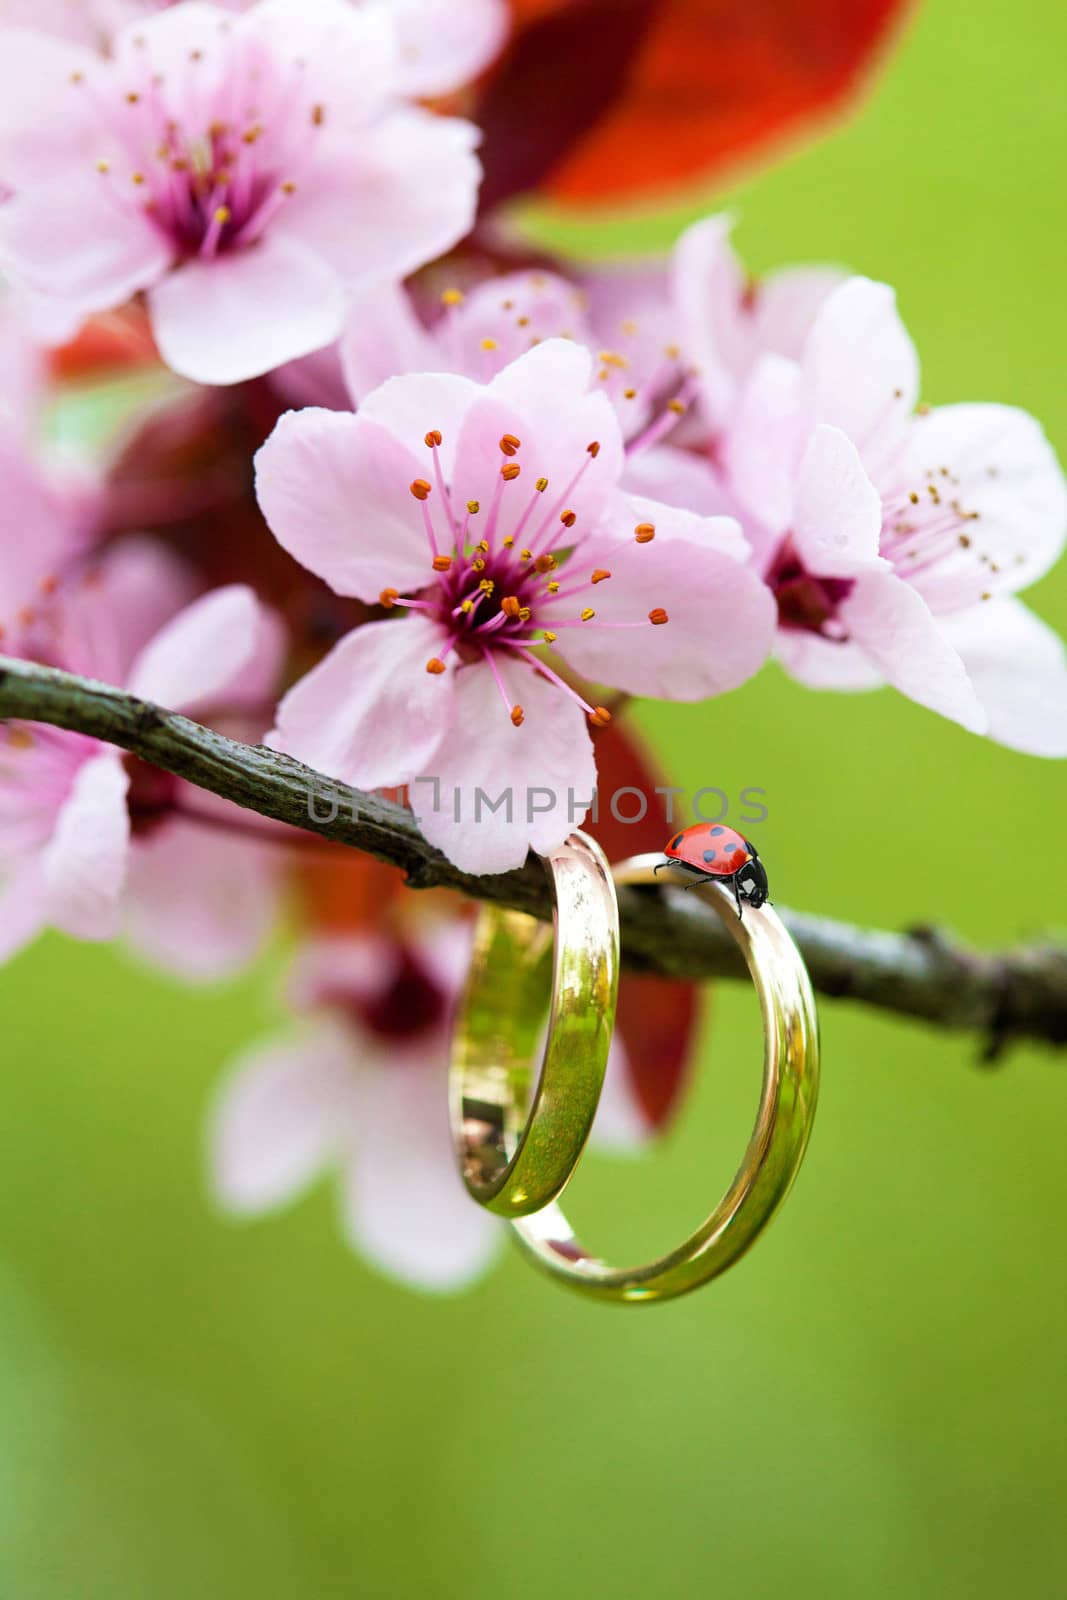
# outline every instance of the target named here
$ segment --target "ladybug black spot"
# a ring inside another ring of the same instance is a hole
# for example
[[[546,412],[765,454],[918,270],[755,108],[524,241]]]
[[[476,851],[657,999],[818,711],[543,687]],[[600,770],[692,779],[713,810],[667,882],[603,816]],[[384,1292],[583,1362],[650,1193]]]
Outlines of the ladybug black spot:
[[[725,831],[724,827],[720,826],[715,826],[710,829],[711,836],[714,837],[722,835]]]
[[[677,850],[681,845],[683,838],[683,834],[679,833],[672,840],[669,846],[670,850]]]
[[[724,847],[725,854],[735,853],[740,847],[735,843],[731,842]]]
[[[710,849],[703,852],[703,858],[705,862],[711,862],[716,858],[718,853],[716,849]]]

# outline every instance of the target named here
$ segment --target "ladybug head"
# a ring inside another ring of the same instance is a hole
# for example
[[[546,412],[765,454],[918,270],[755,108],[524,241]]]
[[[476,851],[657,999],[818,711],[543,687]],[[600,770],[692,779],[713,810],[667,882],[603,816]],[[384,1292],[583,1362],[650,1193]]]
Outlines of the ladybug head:
[[[740,898],[754,908],[759,908],[767,902],[769,895],[769,886],[766,872],[761,862],[757,858],[747,862],[739,871],[737,877],[737,887]]]

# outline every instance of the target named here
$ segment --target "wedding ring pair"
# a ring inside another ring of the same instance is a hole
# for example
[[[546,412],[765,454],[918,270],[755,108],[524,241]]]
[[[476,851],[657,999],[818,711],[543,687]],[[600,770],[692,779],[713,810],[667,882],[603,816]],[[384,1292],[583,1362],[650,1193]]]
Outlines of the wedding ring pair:
[[[510,1220],[521,1247],[541,1268],[570,1286],[602,1300],[636,1303],[677,1297],[721,1274],[747,1251],[774,1216],[794,1181],[809,1138],[817,1097],[819,1050],[814,998],[802,957],[770,904],[738,912],[733,895],[712,878],[695,889],[739,945],[759,996],[764,1030],[763,1084],[755,1127],[737,1175],[720,1203],[680,1246],[659,1258],[630,1268],[614,1268],[590,1253],[574,1235],[558,1202],[581,1157],[597,1109],[614,1026],[619,964],[618,887],[656,885],[659,893],[684,880],[678,868],[659,879],[663,856],[639,855],[611,869],[594,840],[579,831],[543,859],[555,893],[554,928],[526,914],[485,905],[477,925],[471,970],[456,1027],[450,1075],[451,1117],[461,1175],[473,1200]],[[533,1067],[542,1038],[540,1069]]]

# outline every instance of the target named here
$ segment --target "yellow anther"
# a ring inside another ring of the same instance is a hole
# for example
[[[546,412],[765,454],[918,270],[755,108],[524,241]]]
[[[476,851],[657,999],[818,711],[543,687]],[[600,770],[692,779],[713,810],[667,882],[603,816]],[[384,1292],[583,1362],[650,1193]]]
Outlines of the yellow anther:
[[[580,614],[580,620],[585,621],[592,620],[595,616],[595,612],[593,608],[585,607]]]

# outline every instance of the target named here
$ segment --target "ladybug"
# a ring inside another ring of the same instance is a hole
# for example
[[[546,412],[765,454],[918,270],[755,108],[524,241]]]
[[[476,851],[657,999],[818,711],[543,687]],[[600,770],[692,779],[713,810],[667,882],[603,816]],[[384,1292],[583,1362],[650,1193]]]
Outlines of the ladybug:
[[[767,900],[769,893],[767,874],[754,846],[735,830],[722,824],[700,823],[675,834],[664,849],[667,860],[655,868],[656,872],[669,865],[679,865],[696,875],[694,881],[686,885],[687,889],[698,887],[702,881],[711,878],[730,885],[734,892],[739,916],[743,915],[743,903],[759,909]]]

